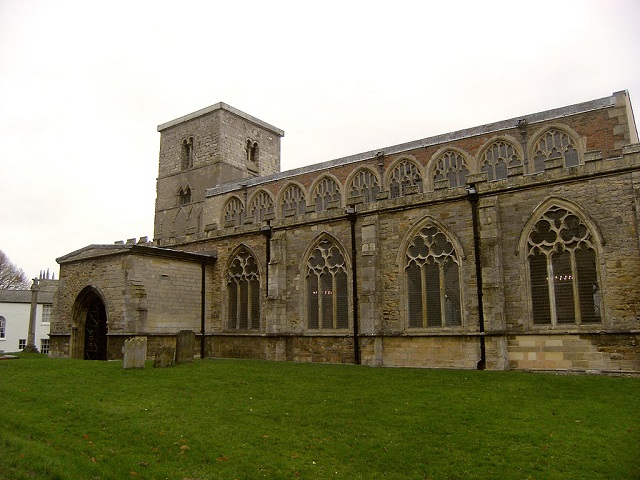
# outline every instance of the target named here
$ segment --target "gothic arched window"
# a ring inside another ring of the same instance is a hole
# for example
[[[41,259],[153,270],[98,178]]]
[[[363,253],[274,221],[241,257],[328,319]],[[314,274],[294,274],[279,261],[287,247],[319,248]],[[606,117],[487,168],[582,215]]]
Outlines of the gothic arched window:
[[[328,239],[321,240],[311,253],[307,262],[306,285],[308,329],[346,329],[349,325],[347,270],[344,256],[338,246]]]
[[[601,295],[597,272],[596,251],[594,247],[594,240],[588,228],[580,218],[565,208],[554,206],[545,212],[533,227],[529,235],[527,245],[527,255],[530,277],[533,324],[538,325],[575,324],[601,322]]]
[[[185,205],[191,203],[191,189],[188,187],[184,188],[181,188],[178,197],[179,205]]]
[[[423,181],[419,169],[413,162],[405,160],[397,164],[393,169],[390,179],[390,198],[397,198],[406,195],[408,187],[417,187],[419,193],[423,193]]]
[[[351,181],[350,190],[351,196],[363,196],[364,203],[368,203],[376,201],[378,193],[380,192],[380,185],[377,176],[370,170],[363,169],[358,172]]]
[[[272,197],[265,191],[261,191],[255,195],[251,203],[249,210],[249,215],[253,216],[254,223],[262,223],[265,219],[265,215],[272,215],[274,212],[274,205]]]
[[[508,167],[520,166],[522,162],[515,147],[510,143],[503,141],[496,141],[489,146],[484,152],[480,161],[480,167],[481,171],[487,172],[487,177],[488,181],[492,181],[507,178]]]
[[[282,212],[282,217],[284,218],[290,215],[303,215],[306,211],[306,201],[304,193],[301,188],[296,185],[290,185],[285,191],[282,197],[282,202],[281,206]]]
[[[225,204],[224,215],[224,222],[225,226],[239,226],[244,223],[245,215],[245,211],[244,206],[241,200],[237,197],[233,197]]]
[[[545,170],[545,161],[562,158],[565,167],[575,166],[579,164],[579,160],[577,148],[573,139],[566,132],[556,129],[551,129],[539,138],[535,144],[533,150],[533,156],[534,172],[540,172]]]
[[[228,328],[232,330],[255,330],[260,328],[260,277],[257,262],[247,248],[243,247],[236,253],[227,270]]]
[[[332,179],[328,177],[324,177],[317,185],[314,190],[315,206],[315,212],[322,212],[329,209],[331,202],[341,202],[341,193],[338,184]]]
[[[408,304],[408,327],[413,328],[456,326],[462,326],[459,262],[454,246],[447,236],[436,226],[425,226],[418,231],[411,241],[407,250],[405,260],[405,270],[407,286]]]
[[[194,141],[193,137],[188,137],[182,141],[181,146],[181,169],[185,170],[193,167],[194,147]]]
[[[434,169],[434,181],[449,179],[449,188],[460,187],[466,185],[466,177],[469,172],[468,166],[465,158],[460,153],[449,150],[440,155],[436,161]]]

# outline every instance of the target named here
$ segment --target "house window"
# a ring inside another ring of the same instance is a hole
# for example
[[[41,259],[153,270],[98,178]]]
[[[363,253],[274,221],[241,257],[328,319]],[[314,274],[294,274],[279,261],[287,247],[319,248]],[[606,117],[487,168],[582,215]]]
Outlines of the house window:
[[[374,173],[369,170],[361,170],[356,174],[351,183],[350,192],[351,196],[363,196],[364,203],[369,203],[377,200],[377,196],[380,191],[380,187],[378,179]]]
[[[339,248],[331,240],[323,239],[313,250],[307,262],[306,288],[307,292],[307,306],[308,328],[313,329],[345,329],[349,328],[348,319],[348,297],[347,274],[345,259]]]
[[[52,304],[43,304],[42,322],[45,323],[50,323],[51,319],[52,309]]]
[[[306,201],[305,196],[301,188],[296,185],[290,185],[285,191],[282,198],[282,217],[284,218],[291,215],[303,215],[306,211]]]
[[[242,247],[237,253],[231,262],[227,272],[228,319],[228,328],[232,330],[257,330],[260,326],[260,280],[257,262],[248,249]]]
[[[194,147],[194,140],[192,136],[183,140],[181,146],[181,169],[185,170],[193,167]]]
[[[555,206],[549,209],[534,226],[528,238],[528,263],[530,274],[533,325],[550,325],[596,323],[601,321],[601,293],[598,281],[596,253],[592,236],[586,225],[574,214],[567,209]]]
[[[467,163],[464,157],[460,154],[454,151],[447,151],[438,158],[435,164],[434,173],[434,181],[449,180],[449,188],[453,188],[463,186],[466,184],[466,176],[468,175],[469,171]]]
[[[1,316],[0,317],[0,339],[4,339],[6,334],[6,321],[5,317]]]
[[[486,172],[488,181],[492,181],[507,178],[508,171],[508,167],[516,167],[522,164],[521,160],[514,146],[509,143],[502,141],[496,141],[485,151],[481,159],[481,171]]]
[[[259,158],[258,157],[259,153],[259,149],[258,142],[251,139],[247,139],[246,142],[245,148],[247,156],[247,160],[254,163],[258,163]]]
[[[534,172],[540,172],[545,170],[545,161],[557,159],[563,159],[564,166],[567,167],[578,165],[579,161],[577,149],[573,140],[567,133],[559,130],[551,129],[536,142],[533,151]]]
[[[421,175],[417,166],[413,162],[407,161],[402,161],[394,167],[391,175],[390,184],[390,198],[397,198],[406,195],[408,192],[409,187],[416,187],[419,193],[423,193],[423,183]]]
[[[274,215],[274,205],[272,197],[265,191],[261,191],[257,194],[256,194],[252,201],[249,209],[249,213],[253,218],[254,223],[262,223],[267,215]]]
[[[434,226],[424,226],[411,241],[406,254],[405,272],[407,285],[408,303],[408,327],[413,328],[440,327],[462,326],[461,312],[460,279],[458,256],[453,245],[446,235],[438,228]]]
[[[18,344],[18,349],[23,351],[26,346],[26,339],[19,339]]]
[[[244,206],[241,200],[236,197],[232,197],[227,203],[225,207],[224,214],[224,219],[225,227],[230,226],[240,226],[244,223],[245,217],[245,213]]]
[[[338,206],[341,201],[341,193],[338,185],[332,178],[324,177],[318,184],[315,189],[315,208],[316,212],[322,212],[328,210],[332,204],[332,202],[337,202]]]
[[[48,338],[46,339],[41,339],[40,352],[40,353],[44,354],[48,354],[49,352],[49,340]]]
[[[187,187],[183,189],[181,187],[179,194],[179,205],[185,205],[191,203],[191,188]]]

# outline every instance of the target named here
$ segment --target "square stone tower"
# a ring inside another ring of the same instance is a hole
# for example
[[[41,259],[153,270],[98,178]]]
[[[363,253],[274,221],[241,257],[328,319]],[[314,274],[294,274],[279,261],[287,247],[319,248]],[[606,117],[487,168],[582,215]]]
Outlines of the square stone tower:
[[[224,103],[219,103],[157,126],[161,135],[155,216],[154,239],[160,243],[186,235],[191,235],[203,231],[202,207],[207,189],[233,181],[272,174],[280,171],[280,138],[284,136],[284,131]]]

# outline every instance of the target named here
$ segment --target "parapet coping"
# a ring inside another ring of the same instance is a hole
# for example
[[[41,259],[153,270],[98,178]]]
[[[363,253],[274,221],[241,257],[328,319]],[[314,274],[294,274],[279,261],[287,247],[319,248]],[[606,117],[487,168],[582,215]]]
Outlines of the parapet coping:
[[[71,263],[75,261],[105,256],[130,253],[133,254],[169,258],[200,263],[213,263],[217,258],[217,253],[212,253],[208,254],[185,251],[138,244],[92,244],[55,259],[58,264]]]
[[[284,137],[284,131],[257,118],[222,102],[220,102],[215,104],[170,121],[162,124],[157,127],[157,131],[160,132],[171,127],[179,124],[213,112],[217,110],[225,110],[250,122],[258,126],[274,133],[280,137]]]
[[[615,106],[617,97],[620,94],[628,96],[628,91],[620,91],[612,94],[611,96],[523,116],[448,133],[387,147],[380,148],[357,154],[264,176],[244,179],[207,189],[205,197],[210,197],[249,187],[280,180],[303,174],[311,173],[374,158],[378,156],[394,155],[412,150],[459,140],[466,138],[515,128],[520,120],[525,120],[529,124],[542,122]]]

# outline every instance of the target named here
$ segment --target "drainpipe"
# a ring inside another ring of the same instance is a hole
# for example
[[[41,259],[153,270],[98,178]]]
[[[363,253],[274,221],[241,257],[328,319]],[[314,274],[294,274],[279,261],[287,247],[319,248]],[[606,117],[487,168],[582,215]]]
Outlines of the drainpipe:
[[[201,359],[205,359],[205,310],[206,300],[205,296],[206,292],[206,262],[202,262],[201,267],[201,336],[200,355]]]
[[[268,297],[268,293],[269,279],[268,275],[269,273],[268,267],[270,262],[271,256],[271,251],[270,242],[272,235],[272,229],[269,221],[267,221],[266,224],[261,227],[260,230],[265,236],[266,240],[266,259],[265,280],[266,286],[265,293],[265,297]]]
[[[486,368],[486,353],[485,338],[484,334],[485,330],[483,307],[483,294],[482,271],[480,252],[481,247],[480,242],[478,212],[478,206],[479,196],[475,184],[467,186],[467,198],[471,205],[472,213],[472,220],[474,247],[475,266],[477,287],[479,328],[480,334],[480,360],[477,364],[477,370],[483,370]]]
[[[357,281],[357,267],[356,256],[357,254],[355,229],[357,217],[355,206],[350,206],[345,211],[350,222],[351,244],[352,290],[353,312],[353,331],[354,353],[354,364],[361,365],[361,358],[359,340],[359,314]]]

